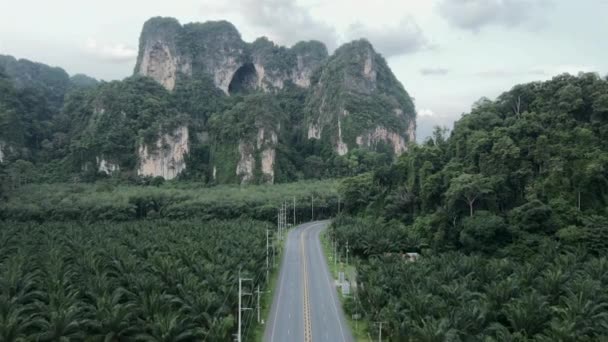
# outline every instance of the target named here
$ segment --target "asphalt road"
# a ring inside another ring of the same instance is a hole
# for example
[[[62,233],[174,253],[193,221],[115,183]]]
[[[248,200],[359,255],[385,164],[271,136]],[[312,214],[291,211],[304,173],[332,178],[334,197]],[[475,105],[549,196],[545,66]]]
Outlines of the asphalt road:
[[[274,296],[269,318],[266,325],[264,340],[270,342],[326,341],[331,342],[352,342],[353,338],[343,313],[334,284],[334,281],[328,270],[327,263],[320,243],[319,234],[327,225],[329,221],[320,221],[301,225],[290,231],[287,236],[286,246],[279,276],[279,281]]]

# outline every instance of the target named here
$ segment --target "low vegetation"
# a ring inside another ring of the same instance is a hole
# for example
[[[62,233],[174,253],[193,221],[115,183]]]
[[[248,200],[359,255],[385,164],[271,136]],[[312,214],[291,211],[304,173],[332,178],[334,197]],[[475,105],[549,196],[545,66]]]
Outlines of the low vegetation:
[[[95,184],[63,184],[29,185],[12,192],[8,200],[0,204],[0,219],[24,221],[34,220],[42,222],[50,220],[54,221],[81,220],[92,222],[100,220],[119,221],[142,219],[191,219],[196,218],[200,220],[221,219],[232,219],[244,217],[276,223],[277,207],[285,200],[289,207],[289,222],[293,220],[293,202],[294,196],[296,201],[296,222],[305,222],[311,219],[311,202],[314,197],[315,219],[327,218],[337,213],[339,200],[336,188],[337,181],[326,180],[322,181],[309,181],[269,186],[224,186],[208,187],[203,184],[174,182],[156,186],[136,186],[114,185],[110,182],[99,182]]]
[[[126,223],[99,222],[90,224],[82,223],[2,223],[0,234],[0,341],[78,341],[87,338],[109,341],[135,340],[146,341],[192,341],[196,340],[223,341],[231,340],[236,328],[239,274],[254,280],[245,284],[248,293],[258,285],[263,288],[266,283],[266,229],[273,228],[271,224],[248,220],[201,222],[197,220],[175,221],[158,220]],[[244,315],[243,336],[253,335],[254,314],[248,311]],[[254,296],[243,298],[247,307],[255,307]]]

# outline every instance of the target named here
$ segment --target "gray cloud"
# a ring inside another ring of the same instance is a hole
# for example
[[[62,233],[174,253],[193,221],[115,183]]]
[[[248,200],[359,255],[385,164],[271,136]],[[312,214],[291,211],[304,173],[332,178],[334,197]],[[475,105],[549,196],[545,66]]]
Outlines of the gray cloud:
[[[441,16],[448,21],[451,25],[476,32],[485,26],[496,25],[511,27],[526,25],[533,27],[539,25],[539,16],[534,14],[538,11],[547,9],[551,4],[550,0],[443,0],[438,6],[438,10]]]
[[[439,127],[451,129],[454,123],[459,117],[459,115],[447,116],[434,114],[432,115],[421,115],[419,110],[419,114],[416,119],[417,132],[416,133],[417,142],[421,143],[425,141],[428,137],[431,137],[435,127]]]
[[[291,45],[299,41],[306,40],[318,40],[324,42],[327,46],[329,50],[335,49],[338,40],[335,29],[331,26],[314,18],[308,9],[300,5],[294,0],[234,0],[220,5],[211,3],[204,10],[212,9],[221,13],[234,13],[240,16],[245,24],[260,30],[269,38],[277,43],[284,45]]]
[[[489,70],[485,70],[481,71],[475,73],[476,76],[482,77],[499,78],[519,76],[543,76],[548,75],[546,71],[539,69],[521,70],[499,69],[493,69]]]
[[[361,23],[352,24],[347,31],[346,38],[350,40],[354,39],[365,38],[369,40],[379,52],[388,58],[389,57],[412,53],[431,47],[428,41],[422,31],[413,18],[405,17],[395,26],[389,26],[377,28],[365,26]]]
[[[437,67],[438,68],[424,68],[420,69],[420,73],[425,76],[443,76],[449,73],[449,70],[445,68],[441,68]]]
[[[208,0],[208,4],[205,7],[205,12],[212,11],[224,15],[236,14],[245,25],[258,30],[275,42],[284,45],[290,45],[303,40],[318,40],[324,42],[330,51],[334,50],[343,39],[350,40],[365,38],[369,40],[379,52],[388,57],[415,52],[425,48],[432,48],[420,28],[412,18],[406,16],[396,26],[372,27],[359,23],[351,24],[341,38],[335,28],[329,24],[314,18],[309,9],[299,4],[294,0],[236,0],[229,3],[213,3]]]
[[[531,68],[523,69],[511,69],[501,68],[478,71],[473,74],[476,76],[487,78],[500,78],[534,76],[534,77],[545,78],[568,72],[569,74],[576,75],[581,72],[593,72],[598,70],[595,66],[585,65],[542,65]]]

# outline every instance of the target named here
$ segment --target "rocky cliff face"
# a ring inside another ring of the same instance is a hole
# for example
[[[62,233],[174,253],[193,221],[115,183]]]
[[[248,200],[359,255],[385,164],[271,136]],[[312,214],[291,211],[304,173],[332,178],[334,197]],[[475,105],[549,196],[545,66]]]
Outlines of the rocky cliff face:
[[[406,151],[408,142],[415,140],[415,112],[413,102],[387,66],[386,62],[366,40],[359,40],[340,47],[319,70],[318,77],[314,79],[307,107],[308,138],[320,139],[321,132],[328,131],[333,132],[330,138],[336,152],[341,155],[356,147],[374,148],[380,141],[391,145],[397,155]]]
[[[416,121],[411,119],[408,125],[407,134],[408,138],[408,142],[413,143],[416,141]]]
[[[180,126],[174,132],[162,135],[157,141],[154,147],[150,148],[145,145],[140,145],[138,149],[139,164],[138,175],[155,177],[160,176],[168,180],[175,178],[181,172],[186,168],[185,157],[189,150],[189,131],[187,126]]]
[[[261,166],[261,170],[263,177],[263,181],[267,183],[274,183],[274,170],[276,154],[276,147],[278,143],[278,137],[275,131],[261,127],[258,131],[256,146],[257,150],[260,151]]]
[[[251,145],[244,141],[240,141],[238,146],[239,156],[239,160],[237,164],[236,170],[236,174],[239,179],[241,184],[245,184],[250,182],[253,180],[254,176],[255,160],[254,155],[255,151]]]
[[[117,164],[107,160],[103,157],[98,157],[96,158],[97,168],[98,172],[104,173],[108,175],[110,175],[120,170],[120,166]]]
[[[330,145],[338,156],[344,156],[355,148],[380,149],[380,144],[389,145],[396,155],[405,152],[409,143],[415,139],[415,113],[413,103],[384,60],[366,40],[360,40],[341,46],[331,57],[323,44],[315,41],[301,42],[290,48],[279,46],[263,37],[246,44],[233,24],[221,21],[181,25],[177,20],[169,18],[153,18],[145,23],[140,39],[140,50],[134,73],[148,77],[135,77],[119,82],[101,85],[93,103],[102,105],[91,109],[90,121],[83,125],[90,133],[98,160],[88,160],[97,170],[109,174],[135,169],[141,176],[160,176],[170,180],[186,169],[186,155],[192,151],[187,177],[195,176],[220,183],[231,182],[243,183],[285,181],[302,176],[303,164],[311,155],[319,159],[319,151],[325,151],[323,158],[335,158],[326,153]],[[155,133],[162,127],[179,127],[156,138]],[[311,143],[305,139],[318,139],[320,143]],[[122,143],[119,149],[114,145],[117,140]],[[110,133],[121,130],[121,135]]]
[[[223,21],[187,24],[182,27],[176,19],[156,17],[145,22],[140,38],[140,49],[135,73],[153,78],[170,91],[174,89],[179,79],[197,78],[203,75],[212,77],[215,85],[226,94],[255,90],[271,91],[283,88],[286,82],[291,82],[301,87],[308,87],[313,73],[327,56],[327,51],[324,45],[318,42],[304,42],[296,44],[292,49],[277,46],[263,37],[250,44],[244,42],[236,28],[228,22]]]
[[[257,139],[255,144],[250,144],[245,141],[241,141],[238,146],[239,155],[239,159],[236,170],[236,173],[240,180],[241,184],[250,183],[254,178],[254,173],[257,167],[261,172],[261,183],[268,183],[272,184],[274,181],[275,171],[274,171],[276,155],[276,147],[278,143],[278,137],[275,131],[263,127],[258,128]]]
[[[19,158],[47,164],[49,154],[56,160],[71,160],[54,169],[67,180],[79,177],[94,178],[98,173],[115,174],[135,172],[143,176],[174,178],[188,168],[183,178],[216,183],[270,183],[349,174],[344,158],[365,158],[365,151],[352,152],[355,148],[386,152],[387,144],[395,154],[402,154],[415,139],[415,112],[413,102],[387,66],[386,62],[367,41],[361,40],[345,44],[330,57],[325,46],[317,41],[300,42],[291,47],[278,46],[264,37],[249,43],[243,41],[237,29],[230,22],[218,21],[182,25],[176,19],[156,17],[146,21],[141,32],[138,57],[133,76],[120,81],[99,82],[84,75],[69,76],[61,69],[0,55],[0,96],[0,106],[7,112],[9,121],[0,128],[0,160],[3,164]],[[39,114],[19,101],[48,105]],[[58,153],[37,153],[41,145]],[[26,132],[25,127],[33,128],[37,133]]]
[[[178,75],[178,71],[191,76],[192,65],[191,59],[179,49],[179,45],[178,41],[181,33],[182,28],[177,20],[170,18],[155,18],[145,22],[140,39],[139,53],[135,73],[141,75],[148,76],[154,79],[170,91],[174,89]]]
[[[392,146],[393,150],[396,155],[400,155],[407,150],[407,140],[402,136],[396,133],[390,131],[383,127],[376,127],[375,129],[362,135],[357,136],[356,142],[359,147],[365,147],[372,148],[376,146],[379,142],[383,142],[388,144]]]
[[[317,41],[299,42],[290,49],[278,46],[265,38],[260,38],[251,44],[251,56],[253,64],[255,68],[257,79],[257,88],[266,91],[274,91],[282,89],[288,81],[302,88],[308,88],[313,74],[328,57],[327,50],[323,44]]]

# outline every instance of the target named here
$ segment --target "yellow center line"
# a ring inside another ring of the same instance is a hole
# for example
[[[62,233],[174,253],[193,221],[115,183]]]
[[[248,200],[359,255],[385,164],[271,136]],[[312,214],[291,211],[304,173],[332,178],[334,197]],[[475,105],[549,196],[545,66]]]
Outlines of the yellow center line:
[[[301,236],[300,243],[301,241],[301,254],[303,266],[303,294],[304,326],[304,342],[312,342],[312,331],[310,315],[309,294],[308,283],[307,264],[305,248],[304,237],[306,230],[303,230]]]

